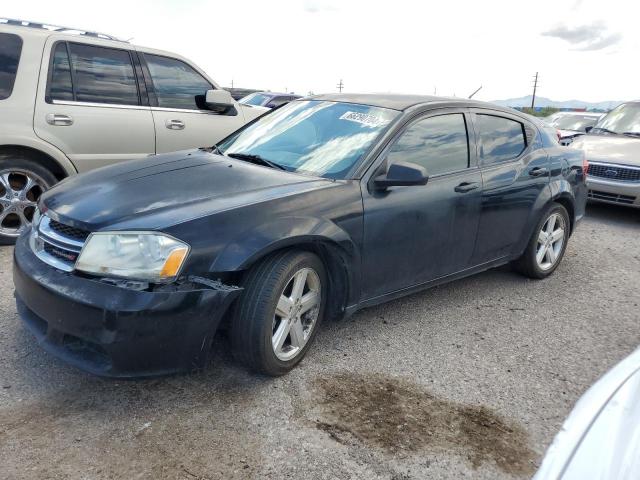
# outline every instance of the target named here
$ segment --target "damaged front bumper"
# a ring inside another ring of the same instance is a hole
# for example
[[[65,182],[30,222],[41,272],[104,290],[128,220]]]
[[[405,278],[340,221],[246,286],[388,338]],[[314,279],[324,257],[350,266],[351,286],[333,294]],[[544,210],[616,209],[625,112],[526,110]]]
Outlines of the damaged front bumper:
[[[193,279],[162,290],[142,291],[119,286],[57,270],[38,259],[28,246],[27,238],[24,234],[15,245],[13,272],[17,310],[24,323],[45,350],[81,369],[102,376],[130,378],[153,376],[198,369],[205,365],[214,335],[223,316],[242,289],[203,279]]]

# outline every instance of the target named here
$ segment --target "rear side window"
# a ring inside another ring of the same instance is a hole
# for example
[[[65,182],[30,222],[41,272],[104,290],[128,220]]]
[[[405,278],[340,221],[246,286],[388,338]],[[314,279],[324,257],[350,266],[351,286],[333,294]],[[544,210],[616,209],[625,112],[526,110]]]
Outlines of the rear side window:
[[[7,99],[12,93],[15,81],[22,48],[22,40],[18,35],[6,33],[0,33],[0,100]]]
[[[191,109],[205,109],[204,101],[207,90],[213,89],[212,85],[201,75],[186,63],[176,59],[148,54],[144,54],[159,107],[168,108]]]
[[[389,163],[401,162],[410,162],[423,166],[429,175],[437,175],[466,169],[469,165],[469,158],[468,139],[466,123],[463,114],[446,114],[420,120],[409,127],[392,147],[387,157]]]
[[[484,165],[512,160],[518,157],[526,149],[526,140],[524,127],[522,123],[507,118],[483,114],[476,114],[479,137],[480,157]]]
[[[129,51],[82,44],[60,42],[56,46],[52,55],[52,70],[48,88],[48,98],[54,100],[73,100],[81,102],[127,105],[139,105],[139,99],[137,83]]]

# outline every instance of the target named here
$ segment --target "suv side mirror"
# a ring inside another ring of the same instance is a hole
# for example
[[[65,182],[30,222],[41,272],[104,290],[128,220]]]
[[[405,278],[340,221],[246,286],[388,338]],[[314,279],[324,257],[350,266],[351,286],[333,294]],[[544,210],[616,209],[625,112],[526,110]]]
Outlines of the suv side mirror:
[[[205,97],[205,102],[209,110],[220,114],[233,116],[237,115],[237,111],[235,107],[235,103],[232,96],[228,91],[220,89],[213,90],[207,90]]]
[[[392,186],[409,186],[426,185],[429,177],[425,168],[416,164],[408,162],[396,162],[391,164],[386,174],[378,175],[374,180],[374,186],[378,189],[382,190]]]

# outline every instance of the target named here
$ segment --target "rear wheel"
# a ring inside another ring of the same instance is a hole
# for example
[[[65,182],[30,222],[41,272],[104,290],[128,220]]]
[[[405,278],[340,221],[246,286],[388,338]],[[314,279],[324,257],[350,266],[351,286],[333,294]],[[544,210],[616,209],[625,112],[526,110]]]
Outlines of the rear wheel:
[[[541,279],[546,277],[555,271],[564,256],[570,231],[569,215],[562,205],[554,203],[549,207],[536,228],[523,255],[515,263],[516,269],[530,278]]]
[[[44,192],[58,181],[54,175],[35,160],[20,154],[0,154],[0,244],[8,245],[15,243],[18,236],[30,226],[37,203]]]
[[[301,361],[311,344],[323,317],[326,297],[326,273],[322,262],[315,254],[299,251],[291,251],[278,253],[264,260],[249,271],[243,285],[244,291],[236,306],[230,329],[230,337],[236,358],[257,372],[275,376],[285,374]]]

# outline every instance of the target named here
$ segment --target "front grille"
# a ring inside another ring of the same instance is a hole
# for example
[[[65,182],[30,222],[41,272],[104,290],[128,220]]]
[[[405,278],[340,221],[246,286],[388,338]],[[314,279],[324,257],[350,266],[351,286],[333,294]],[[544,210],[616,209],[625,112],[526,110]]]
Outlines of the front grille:
[[[88,231],[66,225],[51,219],[49,225],[51,229],[60,234],[64,236],[69,237],[75,240],[82,241],[86,240],[90,234]]]
[[[64,249],[56,246],[52,244],[45,241],[43,245],[43,248],[46,253],[64,262],[73,264],[77,259],[79,253]]]
[[[615,194],[607,192],[598,191],[592,190],[588,190],[588,198],[605,201],[612,202],[629,205],[635,203],[636,197],[632,196]]]
[[[615,181],[632,182],[640,182],[640,168],[628,167],[613,165],[590,163],[587,175],[597,177],[604,178]]]

